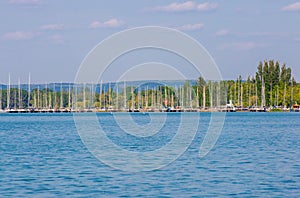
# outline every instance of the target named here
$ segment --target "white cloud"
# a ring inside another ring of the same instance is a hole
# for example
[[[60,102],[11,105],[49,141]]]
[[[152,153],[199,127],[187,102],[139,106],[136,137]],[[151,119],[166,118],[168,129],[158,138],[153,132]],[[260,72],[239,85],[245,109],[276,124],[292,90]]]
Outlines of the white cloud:
[[[34,5],[39,4],[42,2],[39,0],[9,0],[8,3],[11,4],[29,4]]]
[[[176,28],[179,30],[188,31],[199,30],[203,28],[204,26],[204,24],[199,23],[197,24],[187,24]]]
[[[236,43],[231,43],[223,45],[221,48],[224,49],[228,49],[228,48],[230,49],[246,51],[255,49],[259,48],[263,48],[266,47],[266,44],[262,43],[250,42],[234,42]]]
[[[218,31],[214,34],[217,36],[225,36],[229,34],[230,33],[229,30],[225,29],[222,29]]]
[[[46,25],[40,26],[40,29],[43,30],[63,30],[65,28],[63,24],[48,24]]]
[[[300,2],[297,2],[286,6],[282,8],[282,11],[300,11]]]
[[[63,36],[58,34],[57,34],[50,36],[50,40],[55,44],[63,44],[64,42]]]
[[[109,20],[104,22],[96,21],[92,22],[89,26],[89,28],[94,28],[92,29],[99,28],[114,28],[122,26],[125,23],[121,20],[119,20],[115,18],[113,18]]]
[[[187,2],[179,3],[172,3],[168,5],[164,6],[160,6],[153,8],[153,10],[169,12],[175,12],[192,11],[208,11],[216,9],[218,6],[218,4],[214,3],[204,2],[206,3],[201,3],[197,4],[196,2],[192,1],[185,1]]]
[[[7,40],[27,40],[31,39],[37,35],[39,33],[27,32],[17,31],[15,32],[11,32],[7,33],[2,36],[2,39]]]
[[[197,6],[197,10],[200,11],[204,11],[215,10],[218,6],[219,5],[215,3],[211,3],[205,2],[207,3],[198,4]]]
[[[89,26],[89,28],[98,28],[102,27],[103,24],[102,23],[98,21],[96,21],[92,22]]]
[[[294,35],[294,33],[290,32],[247,32],[245,33],[236,33],[237,36],[242,37],[266,37],[271,38],[269,37],[278,38],[290,37]]]
[[[196,8],[196,4],[195,3],[191,1],[186,1],[188,2],[180,3],[172,3],[166,6],[160,6],[155,9],[156,10],[171,12],[185,11],[194,10]]]

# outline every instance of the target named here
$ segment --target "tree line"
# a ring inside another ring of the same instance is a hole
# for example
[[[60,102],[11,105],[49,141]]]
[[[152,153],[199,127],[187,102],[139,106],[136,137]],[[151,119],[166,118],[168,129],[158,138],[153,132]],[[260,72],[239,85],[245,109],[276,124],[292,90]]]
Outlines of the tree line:
[[[248,76],[245,80],[240,76],[235,80],[227,80],[216,82],[199,77],[195,84],[192,85],[190,81],[186,81],[183,85],[176,87],[165,85],[160,85],[155,88],[140,88],[126,85],[125,92],[112,87],[97,92],[88,86],[79,88],[69,87],[69,90],[54,91],[48,88],[42,89],[34,89],[30,91],[16,88],[11,88],[9,91],[4,89],[0,91],[0,109],[12,108],[107,108],[111,107],[144,108],[156,106],[168,107],[197,108],[208,108],[225,106],[229,103],[237,107],[290,107],[294,104],[300,104],[300,84],[296,82],[292,75],[292,70],[284,64],[280,65],[279,61],[267,60],[258,64],[256,73],[252,76]]]
[[[220,93],[227,102],[231,100],[234,106],[247,107],[253,106],[278,107],[290,107],[294,104],[300,104],[300,84],[296,82],[292,74],[292,69],[284,64],[280,65],[279,61],[267,60],[263,62],[259,62],[255,75],[249,76],[244,80],[240,75],[236,80],[232,80],[217,82],[206,81],[200,76],[198,80],[196,86],[202,89],[209,88],[199,96],[202,100],[204,95],[210,95],[209,87],[220,87],[221,90]],[[209,105],[209,100],[207,100],[205,104]],[[213,86],[210,84],[215,84]]]

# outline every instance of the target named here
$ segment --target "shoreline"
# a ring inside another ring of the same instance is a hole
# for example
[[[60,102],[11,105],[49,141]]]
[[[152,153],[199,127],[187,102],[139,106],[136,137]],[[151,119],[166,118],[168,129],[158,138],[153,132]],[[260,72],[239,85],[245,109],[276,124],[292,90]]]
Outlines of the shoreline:
[[[205,113],[226,112],[226,113],[233,112],[231,113],[238,112],[246,112],[244,113],[251,112],[268,112],[272,113],[276,112],[281,113],[296,112],[300,112],[299,110],[288,109],[288,108],[283,109],[257,108],[244,108],[240,109],[218,108],[209,109],[211,108],[201,109],[172,109],[168,108],[160,109],[117,109],[119,110],[113,109],[69,109],[66,108],[62,109],[12,109],[0,110],[0,114],[7,114],[7,113],[11,114],[11,113],[15,114],[48,113],[120,113],[124,112],[135,113],[177,113],[196,112]]]

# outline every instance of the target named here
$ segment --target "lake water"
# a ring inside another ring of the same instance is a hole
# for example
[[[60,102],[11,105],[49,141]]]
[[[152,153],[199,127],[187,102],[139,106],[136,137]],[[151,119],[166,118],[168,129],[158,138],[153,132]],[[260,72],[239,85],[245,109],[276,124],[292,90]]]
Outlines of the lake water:
[[[77,132],[72,114],[0,114],[0,197],[125,197],[155,197],[160,196],[185,197],[189,196],[212,197],[256,197],[299,197],[300,193],[300,113],[228,113],[222,132],[214,148],[203,158],[198,157],[200,146],[208,126],[210,118],[210,113],[200,113],[200,126],[193,141],[184,154],[175,161],[167,166],[153,171],[133,173],[114,169],[98,160],[91,154],[82,142]],[[141,151],[154,150],[162,146],[172,139],[176,125],[181,114],[177,113],[167,114],[166,123],[171,122],[173,127],[163,127],[163,133],[157,133],[156,137],[142,138],[137,138],[119,131],[112,115],[108,113],[100,113],[98,117],[109,138],[115,143],[128,150]],[[138,123],[149,123],[149,114],[135,113],[132,118]]]

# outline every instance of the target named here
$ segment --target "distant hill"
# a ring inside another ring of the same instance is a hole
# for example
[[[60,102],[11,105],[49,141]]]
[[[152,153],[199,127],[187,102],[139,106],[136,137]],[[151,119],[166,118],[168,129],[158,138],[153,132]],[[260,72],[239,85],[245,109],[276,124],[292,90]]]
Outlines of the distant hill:
[[[136,81],[124,82],[126,83],[126,87],[131,86],[136,87],[140,87],[142,91],[148,87],[148,89],[152,89],[160,85],[165,85],[173,87],[178,87],[182,86],[187,82],[185,81],[180,81],[182,80],[174,81],[158,81],[153,80],[149,81]],[[56,92],[60,92],[62,88],[63,91],[68,91],[70,87],[71,89],[76,87],[74,83],[49,83],[47,84],[30,84],[30,90],[38,89],[42,90],[46,88],[53,90]],[[107,82],[102,84],[102,90],[104,91],[109,89],[109,87],[113,89],[117,87],[115,82],[108,83],[110,82]],[[86,83],[85,85],[87,88],[91,88],[92,86],[96,93],[100,93],[100,83],[96,84]],[[28,90],[28,84],[22,84],[20,85],[21,89],[24,90]],[[2,84],[0,84],[0,89],[5,90],[7,89],[8,85]],[[118,83],[118,89],[122,90],[124,86],[123,82],[119,82],[121,83]],[[190,85],[195,85],[197,80],[189,80]],[[18,88],[19,86],[19,85],[14,84],[9,86],[12,88]],[[80,83],[80,87],[84,86]]]

